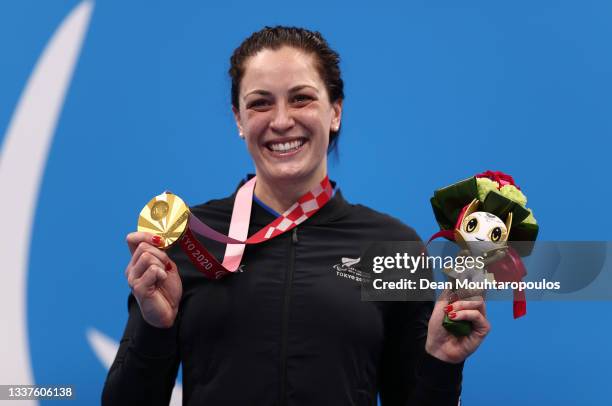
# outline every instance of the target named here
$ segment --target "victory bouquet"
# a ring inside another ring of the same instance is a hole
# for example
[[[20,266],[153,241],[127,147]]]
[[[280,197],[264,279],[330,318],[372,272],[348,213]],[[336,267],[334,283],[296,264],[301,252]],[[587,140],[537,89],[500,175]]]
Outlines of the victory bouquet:
[[[520,257],[529,255],[537,237],[539,228],[531,210],[526,207],[527,199],[511,176],[497,171],[488,171],[435,191],[431,203],[440,231],[433,235],[430,241],[441,236],[457,243],[461,249],[459,256],[481,258],[480,262],[483,266],[473,266],[458,272],[451,268],[443,270],[450,279],[474,282],[484,281],[513,282],[521,281],[527,272]],[[467,335],[471,332],[471,323],[464,321],[452,321],[446,314],[443,324],[450,332],[458,336]],[[514,289],[513,312],[515,319],[526,314],[525,291]],[[455,288],[455,300],[464,299],[483,294],[484,289],[465,289]]]

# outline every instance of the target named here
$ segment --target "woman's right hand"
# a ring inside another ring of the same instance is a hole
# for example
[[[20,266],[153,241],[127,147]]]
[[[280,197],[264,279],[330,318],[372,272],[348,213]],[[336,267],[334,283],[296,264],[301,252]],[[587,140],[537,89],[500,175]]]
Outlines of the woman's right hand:
[[[160,237],[142,232],[134,232],[127,235],[127,241],[132,257],[125,271],[129,286],[139,305],[143,317],[150,325],[160,328],[168,328],[173,325],[178,312],[178,308],[182,294],[182,284],[176,265],[165,252],[158,248],[161,241]]]

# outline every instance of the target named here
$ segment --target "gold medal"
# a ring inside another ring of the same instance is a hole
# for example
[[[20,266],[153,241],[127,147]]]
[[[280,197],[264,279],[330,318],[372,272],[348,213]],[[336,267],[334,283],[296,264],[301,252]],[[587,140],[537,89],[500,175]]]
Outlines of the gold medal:
[[[164,192],[151,200],[141,211],[138,220],[138,226],[137,228],[139,232],[147,232],[161,237],[162,243],[159,248],[166,249],[180,239],[187,227],[190,214],[189,209],[183,200],[177,196],[169,192]]]

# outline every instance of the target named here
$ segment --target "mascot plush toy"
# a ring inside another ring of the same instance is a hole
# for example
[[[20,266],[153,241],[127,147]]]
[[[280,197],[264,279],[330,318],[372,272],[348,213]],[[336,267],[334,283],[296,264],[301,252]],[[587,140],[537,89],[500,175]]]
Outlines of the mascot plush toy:
[[[485,267],[472,267],[459,272],[453,269],[446,269],[445,273],[452,279],[466,279],[471,282],[484,280],[504,282],[520,281],[527,274],[520,257],[530,254],[537,236],[539,228],[531,210],[526,207],[527,199],[515,183],[512,177],[501,172],[488,171],[436,191],[430,202],[441,231],[431,236],[430,241],[441,236],[457,243],[463,249],[458,255],[484,258]],[[452,333],[458,336],[467,335],[471,332],[471,323],[464,321],[452,321],[446,315],[443,325]],[[525,291],[514,290],[513,311],[514,319],[526,314]],[[482,294],[483,290],[465,289],[455,289],[456,298],[463,299]]]

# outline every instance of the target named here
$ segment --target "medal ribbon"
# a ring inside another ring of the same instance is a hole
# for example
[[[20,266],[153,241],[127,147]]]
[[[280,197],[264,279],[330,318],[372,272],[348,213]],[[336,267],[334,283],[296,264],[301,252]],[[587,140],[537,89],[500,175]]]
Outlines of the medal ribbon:
[[[520,282],[526,275],[526,269],[519,255],[513,247],[509,246],[507,254],[502,258],[489,265],[486,271],[493,273],[496,281],[503,282]],[[523,316],[526,314],[526,296],[524,290],[514,289],[513,292],[513,316],[515,319]]]
[[[238,270],[246,244],[257,244],[267,241],[292,229],[308,219],[329,201],[333,193],[333,189],[327,175],[319,184],[299,198],[291,207],[270,223],[247,239],[256,177],[254,177],[244,184],[238,191],[235,198],[228,236],[213,229],[191,214],[189,220],[188,226],[180,242],[182,248],[196,268],[210,279],[219,279]],[[197,240],[194,233],[222,243],[227,244],[222,264]]]

